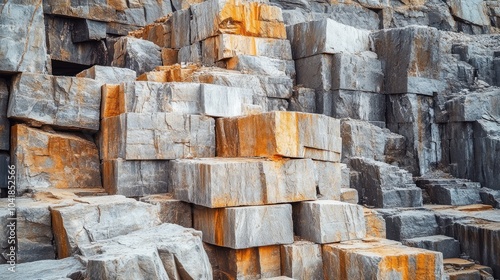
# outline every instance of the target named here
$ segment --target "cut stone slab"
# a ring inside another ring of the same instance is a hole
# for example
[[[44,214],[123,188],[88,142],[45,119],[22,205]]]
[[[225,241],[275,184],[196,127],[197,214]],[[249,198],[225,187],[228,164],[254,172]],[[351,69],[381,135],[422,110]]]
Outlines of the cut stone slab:
[[[85,19],[80,19],[73,22],[71,37],[73,43],[78,43],[90,41],[97,41],[102,39],[106,39],[106,23],[102,22]]]
[[[437,234],[438,226],[434,213],[429,211],[409,210],[386,217],[387,238],[393,240],[401,241],[402,240],[420,237],[436,235]]]
[[[434,236],[429,236],[407,239],[403,240],[402,243],[407,246],[419,248],[429,250],[441,252],[443,254],[443,258],[458,258],[460,255],[460,243],[456,240],[451,237],[440,235],[432,235]]]
[[[375,32],[370,35],[374,43],[374,50],[377,54],[385,67],[384,71],[385,75],[383,92],[387,94],[397,94],[412,93],[433,96],[434,92],[440,93],[444,87],[440,79],[440,34],[437,29],[425,26],[410,26],[401,28],[387,29]]]
[[[0,150],[8,151],[10,148],[10,123],[7,117],[8,104],[9,100],[9,92],[6,80],[0,78]]]
[[[176,198],[184,201],[211,208],[250,205],[272,204],[316,199],[316,186],[314,178],[314,166],[311,159],[286,159],[274,160],[243,158],[206,158],[204,159],[188,159],[172,161],[172,165],[170,174]]]
[[[334,90],[332,93],[332,111],[331,115],[336,118],[348,118],[369,121],[385,122],[386,118],[386,96],[382,94],[369,92],[346,90]]]
[[[281,261],[283,269],[282,274],[293,279],[323,279],[323,267],[321,245],[306,241],[297,241],[292,244],[281,246]]]
[[[442,253],[403,246],[398,242],[382,239],[368,239],[363,241],[349,241],[338,243],[323,245],[323,260],[325,275],[325,279],[366,279],[414,279],[421,277],[424,279],[442,279],[444,274]]]
[[[280,246],[278,245],[257,247],[244,249],[233,249],[212,245],[205,243],[204,246],[210,259],[215,278],[219,277],[223,280],[225,276],[231,279],[263,279],[266,277],[273,277],[281,275],[280,258]]]
[[[377,93],[381,91],[384,76],[381,63],[377,58],[376,54],[369,52],[364,52],[360,54],[340,53],[333,55],[332,82],[332,88],[335,90],[349,90],[369,92],[375,92]]]
[[[294,230],[297,235],[307,240],[322,244],[364,238],[366,234],[365,222],[362,207],[358,205],[330,200],[313,201],[303,202],[294,205],[293,211],[294,225]]]
[[[386,238],[386,222],[383,216],[375,210],[364,207],[363,209],[364,211],[364,215],[366,228],[366,232],[368,237],[382,238]]]
[[[335,21],[330,19],[325,19],[317,21],[311,21],[297,24],[287,27],[287,36],[291,43],[292,47],[293,58],[297,59],[324,53],[332,54],[337,53],[357,53],[369,50],[369,31],[355,28]],[[307,37],[313,37],[317,40],[303,40]]]
[[[484,115],[496,116],[500,116],[500,110],[498,104],[500,104],[500,90],[497,89],[486,92],[474,93],[456,97],[450,100],[445,103],[446,109],[448,113],[450,122],[470,122],[483,119]]]
[[[193,115],[185,115],[169,113],[126,113],[118,116],[103,119],[100,140],[100,145],[101,159],[115,159],[119,158],[127,160],[148,160],[171,159],[195,157],[215,157],[215,144],[214,119],[209,117]]]
[[[160,195],[151,195],[140,198],[139,201],[149,203],[157,206],[160,220],[163,223],[170,223],[177,224],[184,227],[192,228],[192,209],[191,204],[175,199],[173,199],[171,194],[162,194]]]
[[[235,34],[256,37],[286,39],[286,31],[280,7],[267,5],[265,2],[257,1],[225,0],[210,0],[199,4],[195,4],[190,7],[193,15],[193,19],[191,25],[191,44],[219,34]]]
[[[490,189],[500,190],[500,185],[497,183],[500,182],[500,173],[496,171],[500,165],[500,159],[497,152],[500,146],[500,124],[498,121],[482,119],[475,122],[473,127],[474,135],[474,139],[473,144],[475,157],[473,157],[474,161],[473,166],[475,170],[475,178],[471,178],[475,181],[480,182],[483,187],[492,188]]]
[[[479,193],[483,204],[491,205],[496,208],[500,210],[500,190],[494,190],[486,188],[482,188]]]
[[[0,188],[1,194],[7,196],[8,192],[8,183],[10,159],[10,155],[7,153],[0,153],[0,181]],[[11,192],[12,194],[12,189]]]
[[[0,44],[2,47],[0,54],[0,72],[6,72],[15,73],[20,72],[47,73],[47,54],[44,19],[42,4],[43,0],[30,0],[21,2],[15,1],[4,1],[0,6]]]
[[[343,178],[342,170],[345,166],[344,164],[331,162],[319,161],[314,161],[314,173],[316,184],[316,188],[318,199],[327,200],[339,200],[341,196],[341,187]]]
[[[174,49],[179,49],[183,47],[191,45],[190,40],[190,34],[189,32],[192,15],[191,13],[192,9],[186,9],[184,10],[179,10],[172,14],[171,21],[172,21],[171,42],[170,47]],[[195,20],[192,21],[195,22]]]
[[[86,266],[81,259],[73,257],[57,260],[42,260],[33,262],[16,264],[15,268],[15,272],[8,271],[10,264],[1,264],[0,268],[3,272],[3,274],[11,279],[71,279],[71,277],[84,277],[86,269]]]
[[[225,118],[217,120],[217,155],[223,157],[268,157],[279,156],[299,158],[309,158],[326,161],[339,162],[341,149],[340,128],[340,120],[321,115],[292,112],[271,112],[262,114],[235,118]]]
[[[424,179],[419,181],[419,186],[425,190],[429,196],[431,203],[447,205],[468,205],[481,203],[480,191],[481,185],[479,183],[461,179],[430,179],[426,180]]]
[[[356,189],[348,188],[341,188],[340,191],[340,201],[348,203],[357,204],[359,201],[358,193]]]
[[[253,104],[253,92],[251,89],[228,87],[217,85],[205,84],[201,84],[201,112],[206,115],[216,117],[232,117],[244,115],[245,107]]]
[[[491,25],[489,18],[487,16],[486,9],[484,1],[476,0],[469,0],[471,1],[463,0],[453,0],[447,3],[450,8],[453,15],[461,19],[476,25],[483,26],[487,26]]]
[[[51,187],[60,188],[101,188],[101,177],[99,165],[99,156],[97,148],[93,142],[73,134],[65,133],[46,132],[38,129],[32,128],[22,124],[18,124],[12,127],[12,140],[11,161],[16,167],[17,194],[21,195],[26,191]]]
[[[27,122],[34,126],[49,125],[66,129],[71,129],[95,131],[99,130],[99,119],[101,96],[100,83],[86,78],[55,76],[38,74],[24,73],[16,76],[12,82],[8,112],[8,117],[13,118]]]
[[[108,194],[114,194],[123,195],[129,197],[136,197],[154,194],[165,193],[169,191],[168,170],[168,161],[127,161],[120,159],[113,160],[102,160],[103,187]]]
[[[114,44],[114,56],[111,65],[113,66],[132,69],[139,75],[145,72],[153,70],[157,66],[162,65],[161,48],[152,42],[131,37],[122,37]]]
[[[333,75],[333,66],[334,56],[330,54],[318,54],[294,60],[295,61],[296,75],[297,84],[309,88],[322,92],[329,91],[333,90]]]
[[[268,57],[272,59],[287,60],[292,60],[290,42],[285,39],[278,39],[253,37],[229,34],[223,34],[206,39],[202,43],[202,60],[204,64],[210,65],[218,61],[234,57],[240,55],[247,55]]]
[[[133,279],[212,279],[212,269],[207,255],[203,248],[203,244],[201,240],[201,232],[172,224],[163,224],[158,226],[151,226],[123,235],[117,236],[111,239],[98,241],[91,244],[80,245],[80,251],[83,257],[88,260],[87,271],[87,277],[94,279],[105,279],[106,277],[119,278],[124,275]]]
[[[358,190],[361,202],[365,204],[380,208],[403,207],[417,207],[422,206],[422,190],[413,184],[412,175],[407,171],[386,163],[373,160],[374,159],[352,157],[349,163],[353,171],[359,172],[359,177],[357,182],[351,186]]]
[[[135,81],[137,75],[135,71],[130,69],[124,68],[105,66],[94,65],[90,68],[83,71],[77,74],[76,77],[87,78],[93,79],[102,84],[119,84],[123,82],[131,81]]]
[[[152,205],[117,195],[115,196],[109,196],[80,198],[75,205],[56,207],[51,207],[52,224],[57,252],[57,258],[63,258],[68,257],[77,253],[80,246],[126,234],[137,230],[150,228],[160,223],[158,216],[157,208]]]
[[[309,88],[298,87],[294,89],[290,102],[289,106],[288,111],[294,111],[308,113],[316,113],[316,94],[314,90]]]
[[[242,72],[260,75],[277,76],[284,76],[295,77],[295,62],[292,60],[284,60],[269,58],[264,56],[242,55],[238,55],[231,58],[226,62],[226,68],[230,70],[237,70]]]
[[[213,209],[195,206],[193,210],[193,219],[194,228],[203,231],[203,241],[215,245],[237,249],[272,245],[287,244],[293,243],[292,208],[290,204],[278,204],[276,205],[256,206],[234,207]],[[259,226],[255,227],[255,221],[259,221]]]

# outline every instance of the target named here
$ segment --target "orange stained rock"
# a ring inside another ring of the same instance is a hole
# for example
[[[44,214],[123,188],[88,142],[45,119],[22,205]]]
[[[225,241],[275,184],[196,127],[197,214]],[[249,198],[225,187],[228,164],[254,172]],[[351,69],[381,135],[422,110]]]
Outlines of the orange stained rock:
[[[70,246],[67,234],[63,224],[62,218],[60,212],[53,208],[51,211],[51,218],[53,234],[55,242],[57,257],[59,259],[70,257],[71,253]]]
[[[161,52],[162,59],[162,63],[164,66],[168,66],[176,64],[178,61],[178,50],[173,49],[169,48],[163,48]]]
[[[213,209],[214,213],[214,220],[215,218],[214,229],[215,243],[218,245],[222,245],[225,243],[224,240],[225,239],[224,235],[224,231],[225,227],[224,228],[225,220],[225,209]]]
[[[431,53],[430,49],[430,44],[429,39],[424,36],[426,35],[420,34],[416,34],[414,38],[413,48],[415,49],[415,57],[411,58],[409,69],[411,76],[420,77],[420,76],[429,77],[433,77],[432,73],[428,73],[432,71],[432,66],[433,68]]]
[[[120,85],[106,84],[102,86],[102,90],[101,113],[101,118],[105,118],[114,116],[118,115],[123,112],[120,109],[120,104],[119,100],[120,96]]]

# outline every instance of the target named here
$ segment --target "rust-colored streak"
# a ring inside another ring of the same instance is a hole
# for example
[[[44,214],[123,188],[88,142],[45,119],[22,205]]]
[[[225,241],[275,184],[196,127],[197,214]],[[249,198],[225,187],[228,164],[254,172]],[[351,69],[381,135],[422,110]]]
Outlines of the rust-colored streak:
[[[53,234],[57,251],[57,258],[60,259],[72,256],[69,243],[66,231],[63,224],[62,218],[59,211],[55,210],[51,210],[51,217]]]
[[[215,235],[215,243],[218,245],[223,246],[225,238],[224,233],[224,225],[225,213],[225,209],[213,209],[214,213],[214,219],[215,223],[214,227]]]

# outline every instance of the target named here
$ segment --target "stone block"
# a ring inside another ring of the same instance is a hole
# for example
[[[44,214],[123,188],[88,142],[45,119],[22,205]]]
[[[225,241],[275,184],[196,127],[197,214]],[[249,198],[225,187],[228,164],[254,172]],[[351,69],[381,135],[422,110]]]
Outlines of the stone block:
[[[323,19],[323,20],[304,22],[287,27],[287,36],[291,43],[292,47],[293,58],[297,59],[319,54],[350,53],[357,53],[369,50],[369,31],[355,28],[335,21],[330,19]],[[307,37],[317,38],[314,40],[303,40]]]
[[[359,54],[339,53],[333,55],[332,84],[332,88],[335,90],[349,90],[369,92],[380,92],[382,87],[383,79],[383,74],[381,62],[377,58],[376,54],[369,52],[364,52]]]
[[[340,201],[353,204],[358,204],[359,201],[358,192],[356,189],[350,188],[341,188],[340,191]]]
[[[281,246],[281,253],[282,275],[290,277],[294,279],[323,279],[323,265],[322,260],[321,245],[306,241],[297,241],[292,244]]]
[[[199,206],[195,206],[193,210],[193,219],[194,228],[203,231],[203,241],[215,245],[237,249],[272,245],[289,244],[293,243],[292,208],[290,204],[278,204],[276,205],[256,206],[234,207],[215,209],[206,208]],[[259,226],[255,227],[255,221],[259,221]]]
[[[289,40],[283,39],[263,38],[229,34],[223,34],[205,39],[202,43],[202,60],[204,64],[211,65],[218,61],[234,57],[240,55],[263,56],[273,59],[286,60],[292,60],[290,44]]]
[[[9,100],[9,92],[6,81],[4,79],[0,79],[0,150],[8,151],[10,148],[10,123],[7,117],[8,106]]]
[[[327,200],[339,200],[341,197],[342,171],[343,164],[338,163],[334,162],[318,161],[313,161],[314,165],[314,175],[316,183],[316,191],[318,195],[318,199]]]
[[[192,9],[186,9],[184,10],[178,10],[172,14],[171,20],[172,20],[171,44],[171,48],[175,49],[179,49],[183,47],[191,45],[190,38],[190,31],[189,33],[190,28],[191,12]]]
[[[202,113],[208,116],[219,117],[234,117],[244,115],[245,106],[253,104],[253,91],[250,89],[231,87],[207,84],[201,84],[201,96],[200,100]]]
[[[108,239],[142,229],[147,229],[157,225],[160,223],[158,216],[157,208],[152,205],[117,195],[115,196],[107,196],[83,198],[79,198],[76,204],[72,205],[56,207],[51,207],[52,225],[56,249],[58,258],[65,258],[77,253],[81,246],[85,245],[89,245],[93,242]]]
[[[173,7],[176,11],[190,8],[191,5],[197,4],[203,2],[202,0],[172,0],[171,2]]]
[[[9,173],[8,175],[10,162],[10,157],[8,153],[0,153],[0,190],[3,198],[5,193],[5,197],[8,193],[8,181]]]
[[[101,96],[100,84],[93,80],[85,78],[55,76],[38,74],[23,73],[15,77],[12,82],[8,112],[9,117],[24,121],[29,123],[33,126],[49,125],[65,129],[97,131],[99,128],[99,119]]]
[[[76,275],[80,276],[85,274],[86,266],[79,258],[72,257],[59,260],[44,260],[26,263],[17,264],[15,272],[7,271],[12,266],[9,264],[4,264],[0,265],[0,269],[4,271],[4,275],[15,274],[16,279],[58,279],[70,279]]]
[[[473,0],[469,1],[463,0],[453,0],[447,3],[451,10],[452,15],[458,18],[479,26],[487,26],[491,25],[490,21],[486,13],[486,8],[484,2],[479,0]]]
[[[294,226],[295,233],[302,238],[313,242],[322,244],[349,240],[365,238],[366,234],[365,223],[362,206],[331,200],[314,201],[302,202],[295,205],[293,210]]]
[[[102,160],[103,187],[108,194],[114,194],[123,195],[129,197],[136,197],[154,194],[165,193],[169,191],[168,174],[168,161],[127,161],[120,159],[116,159],[112,160]]]
[[[443,259],[441,253],[416,248],[406,247],[397,242],[381,239],[370,239],[365,241],[349,241],[338,243],[323,245],[323,259],[325,275],[325,279],[416,279],[440,279],[444,276],[443,265]]]
[[[492,90],[487,92],[473,93],[456,97],[446,102],[445,105],[448,112],[450,122],[472,122],[477,120],[481,120],[484,116],[500,116],[500,111],[499,107],[500,101],[500,90]]]
[[[178,58],[180,54],[180,50],[178,50],[167,48],[162,48],[161,53],[162,61],[162,65],[167,66],[175,64],[181,62],[185,61],[181,59],[179,60]],[[190,48],[188,47],[183,47],[186,48]],[[200,61],[201,63],[201,58]]]
[[[419,186],[426,191],[430,198],[430,202],[434,204],[453,205],[468,205],[481,203],[480,190],[481,184],[462,179],[429,179],[427,180],[421,180]]]
[[[460,243],[456,240],[451,237],[440,235],[432,235],[434,236],[429,236],[406,239],[401,242],[407,246],[419,248],[429,250],[440,252],[443,254],[443,259],[454,258],[458,258],[460,255]]]
[[[295,60],[296,76],[297,84],[309,88],[311,88],[319,92],[331,91],[333,88],[332,81],[333,83],[333,66],[334,56],[330,54],[316,54],[318,55],[307,56],[309,57],[300,58]]]
[[[433,96],[434,93],[439,93],[445,88],[440,79],[440,34],[437,29],[424,26],[410,26],[406,27],[382,30],[370,34],[374,44],[374,51],[378,54],[379,58],[385,66],[384,72],[385,76],[383,92],[387,94],[397,94],[412,93]]]
[[[215,144],[214,119],[207,117],[195,115],[186,115],[170,113],[126,113],[118,116],[107,118],[102,120],[102,126],[100,138],[100,147],[101,159],[148,160],[170,159],[196,157],[215,157]]]
[[[161,48],[152,42],[131,37],[122,37],[115,43],[113,60],[111,64],[113,66],[132,69],[139,75],[145,72],[153,70],[157,66],[162,65]]]
[[[429,211],[414,210],[410,210],[394,214],[385,218],[386,220],[387,238],[393,240],[401,241],[402,240],[420,237],[436,235],[437,234],[438,226],[434,213]]]
[[[312,161],[308,159],[280,160],[271,161],[264,159],[238,158],[208,158],[206,159],[195,159],[177,160],[172,162],[171,172],[172,184],[177,199],[211,208],[282,203],[316,199],[316,186],[314,178],[314,166]]]
[[[247,157],[260,156],[267,157],[278,156],[302,158],[310,158],[320,160],[336,162],[340,161],[340,124],[339,120],[320,115],[292,112],[272,112],[263,114],[234,118],[217,119],[217,155],[224,157]],[[234,135],[238,135],[237,139]]]
[[[125,274],[127,278],[136,279],[213,279],[211,267],[207,254],[204,250],[200,232],[193,229],[189,229],[173,224],[163,224],[158,226],[150,226],[125,235],[117,236],[107,240],[101,240],[88,244],[80,245],[79,248],[83,257],[88,260],[86,275],[92,279],[102,279],[110,276],[119,278]]]
[[[281,8],[269,5],[264,2],[256,1],[226,0],[210,0],[199,4],[195,4],[190,7],[193,15],[193,19],[191,25],[191,43],[201,41],[219,34],[233,34],[257,37],[286,39],[286,31],[282,16]]]
[[[177,62],[180,63],[187,63],[185,62],[193,63],[202,64],[202,53],[201,44],[199,43],[194,43],[194,44],[180,48],[176,57]],[[164,58],[163,61],[163,65],[167,65]],[[163,56],[163,51],[162,54]]]
[[[146,40],[150,41],[163,48],[171,48],[172,44],[171,40],[172,38],[172,17],[168,18],[164,18],[152,24],[150,24],[139,30],[128,33],[137,38]]]
[[[354,157],[349,161],[352,170],[359,172],[359,177],[357,182],[352,187],[357,189],[360,197],[361,203],[380,208],[403,207],[415,207],[422,206],[422,190],[413,184],[412,175],[406,171],[395,166],[385,163],[366,158],[358,158]]]
[[[494,190],[487,188],[481,188],[479,193],[483,204],[491,205],[492,206],[498,209],[500,209],[500,190]]]
[[[191,204],[175,199],[173,199],[171,194],[163,194],[159,195],[151,195],[140,198],[139,201],[149,203],[155,205],[158,209],[158,213],[161,223],[170,223],[177,224],[184,227],[189,228],[193,228],[192,217],[192,209]]]
[[[258,75],[279,76],[284,76],[295,77],[295,62],[292,60],[283,60],[270,58],[263,56],[242,55],[238,55],[229,59],[226,63],[226,67],[227,69],[240,71],[245,73],[249,73]]]
[[[316,113],[316,94],[314,90],[309,88],[298,87],[294,89],[290,101],[288,111],[293,111],[309,113]]]
[[[386,118],[386,98],[383,94],[367,92],[346,90],[334,90],[332,93],[332,116],[336,118],[346,118],[357,119],[367,121],[378,121],[385,122]]]
[[[207,252],[211,252],[212,258],[210,259],[214,273],[214,276],[224,279],[263,279],[269,277],[275,277],[281,275],[280,258],[280,246],[277,245],[257,247],[244,249],[233,249],[212,245],[205,243],[204,245]]]
[[[468,161],[472,158],[475,162],[471,165],[475,169],[473,180],[480,182],[483,187],[492,188],[490,189],[500,190],[500,185],[497,183],[500,182],[500,173],[496,171],[498,166],[500,166],[500,158],[496,155],[500,147],[500,124],[496,121],[491,121],[483,119],[475,122],[473,128],[474,134],[473,145],[468,141],[469,146],[467,147],[473,146],[474,152],[474,157],[467,157]],[[466,168],[471,168],[470,162],[467,162]],[[454,150],[450,150],[450,155],[452,155]],[[459,162],[458,162],[458,164],[464,164]]]
[[[97,148],[93,142],[73,134],[65,133],[46,132],[38,129],[32,128],[22,124],[18,124],[12,127],[12,138],[11,163],[16,166],[16,174],[17,188],[18,196],[29,190],[44,189],[49,187],[62,188],[101,188],[101,178],[99,166],[99,156]]]
[[[30,0],[21,2],[17,1],[4,1],[0,6],[0,44],[2,47],[2,52],[0,52],[0,72],[20,72],[47,73],[47,57],[46,36],[42,6],[42,0]]]
[[[386,222],[383,216],[375,210],[364,207],[363,210],[364,210],[364,214],[366,229],[366,233],[367,237],[384,238],[386,238]]]
[[[82,19],[73,21],[73,26],[71,36],[73,43],[78,43],[90,41],[97,41],[102,39],[106,39],[106,23],[102,22],[84,19]]]
[[[125,82],[130,82],[135,81],[136,77],[136,72],[130,69],[115,67],[94,65],[90,68],[83,71],[77,74],[76,77],[93,79],[102,84],[119,84]]]

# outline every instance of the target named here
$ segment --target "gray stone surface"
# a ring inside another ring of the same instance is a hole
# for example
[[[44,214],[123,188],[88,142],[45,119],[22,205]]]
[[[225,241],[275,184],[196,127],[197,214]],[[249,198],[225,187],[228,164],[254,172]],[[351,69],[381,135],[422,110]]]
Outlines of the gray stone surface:
[[[42,0],[31,0],[27,1],[4,1],[0,6],[0,44],[2,47],[0,51],[0,71],[11,72],[20,72],[24,71],[36,73],[47,73],[47,54],[44,19],[42,5]]]
[[[385,79],[383,92],[389,94],[395,94],[412,93],[432,96],[434,92],[440,92],[442,86],[439,80],[440,70],[439,66],[440,56],[439,48],[440,38],[439,32],[434,28],[419,26],[411,26],[407,27],[382,30],[371,34],[371,37],[374,42],[374,50],[378,55],[384,66]]]
[[[162,65],[161,48],[156,45],[152,42],[131,37],[122,37],[115,43],[113,60],[111,64],[113,66],[127,68],[134,70],[139,75],[145,72],[153,70],[157,66]]]
[[[429,250],[441,252],[444,259],[451,258],[458,258],[460,255],[460,243],[456,240],[451,237],[446,236],[442,235],[431,235],[433,236],[418,237],[416,238],[406,239],[402,241],[403,245]]]
[[[422,205],[422,192],[420,188],[416,187],[413,183],[411,174],[404,170],[392,165],[366,158],[355,157],[350,159],[349,163],[352,170],[359,172],[359,176],[355,183],[350,187],[357,188],[361,203],[381,208],[400,207],[417,207]]]
[[[491,205],[496,208],[500,210],[500,190],[494,190],[487,188],[482,188],[479,193],[483,204]]]
[[[221,86],[220,85],[202,84],[201,87],[200,100],[202,113],[208,116],[217,117],[232,117],[244,115],[245,107],[253,104],[253,93],[251,89]]]
[[[195,206],[193,210],[193,219],[194,228],[203,232],[203,241],[215,245],[237,249],[261,246],[284,244],[293,244],[292,207],[288,204],[278,204],[276,205],[256,206],[234,207],[213,209]],[[259,221],[259,226],[255,227],[255,221]]]
[[[281,245],[281,252],[282,275],[290,277],[293,279],[323,279],[323,266],[321,250],[321,245],[306,241],[297,241],[289,245]]]
[[[362,206],[331,200],[314,201],[302,202],[293,206],[294,232],[302,238],[313,242],[322,244],[364,238],[366,235],[365,223]]]
[[[448,112],[450,122],[472,122],[481,119],[486,116],[500,116],[500,110],[498,104],[500,104],[500,90],[496,89],[485,92],[472,93],[456,97],[446,102],[446,109]]]
[[[64,258],[75,254],[82,251],[81,246],[88,245],[92,242],[108,239],[142,229],[147,229],[160,224],[157,208],[152,205],[117,195],[115,196],[107,196],[83,198],[78,199],[77,203],[73,205],[57,207],[51,207],[52,225],[57,253],[58,258]]]
[[[97,41],[101,39],[106,39],[106,23],[102,22],[84,19],[80,20],[75,20],[73,23],[73,27],[71,35],[73,43],[78,43],[90,41]]]
[[[103,160],[101,165],[103,177],[103,187],[108,194],[114,194],[123,195],[129,197],[136,197],[154,194],[165,193],[169,191],[168,170],[168,161],[128,161],[120,159],[116,159],[114,160]]]
[[[340,201],[348,203],[357,204],[358,204],[359,200],[358,192],[356,189],[350,188],[341,188],[340,191]]]
[[[127,160],[147,160],[170,159],[196,157],[211,157],[215,156],[215,124],[214,119],[208,117],[193,115],[185,115],[169,113],[126,113],[118,116],[107,118],[102,121],[100,141],[100,147],[101,159],[114,159],[121,158]]]
[[[481,185],[478,183],[465,180],[450,179],[424,180],[419,181],[418,186],[425,190],[430,198],[430,202],[435,204],[454,205],[468,205],[481,203],[480,191]]]
[[[300,87],[296,87],[293,91],[293,93],[289,104],[288,111],[293,111],[311,113],[316,113],[316,94],[314,90],[309,88]]]
[[[9,92],[6,80],[0,78],[0,150],[8,151],[10,147],[9,142],[10,144],[10,123],[7,117],[8,104],[9,100]]]
[[[314,178],[314,166],[312,160],[306,159],[296,159],[272,161],[264,159],[240,158],[207,158],[203,159],[187,159],[173,161],[170,174],[173,188],[177,199],[211,208],[282,203],[316,199],[316,186]]]
[[[77,74],[76,77],[88,78],[93,79],[102,84],[119,84],[125,82],[129,82],[135,81],[136,77],[136,72],[130,69],[116,67],[104,66],[95,65],[90,68],[83,71]]]
[[[309,88],[311,88],[319,92],[324,92],[333,90],[333,66],[334,56],[330,54],[323,54],[318,54],[302,58],[295,59],[296,77],[297,84]]]
[[[8,279],[18,280],[27,279],[48,279],[46,280],[84,278],[86,267],[83,260],[73,257],[57,260],[43,260],[15,265],[15,272],[8,271],[10,264],[4,264],[0,265],[0,270],[2,270],[4,276]]]
[[[171,18],[172,22],[171,43],[171,48],[179,49],[183,47],[191,45],[190,39],[190,35],[189,31],[190,29],[191,9],[185,9],[183,10],[179,10],[173,13]]]
[[[149,227],[124,235],[80,246],[81,254],[88,260],[87,271],[87,276],[92,279],[100,279],[119,278],[125,275],[129,279],[212,279],[212,271],[207,254],[205,253],[201,239],[201,232],[172,224],[163,224],[158,226]]]
[[[15,77],[12,82],[8,112],[9,117],[21,120],[29,123],[33,126],[40,126],[45,124],[65,129],[97,131],[99,128],[99,119],[101,96],[100,84],[93,80],[85,78],[55,76],[38,74],[23,73]]]
[[[486,120],[483,119],[475,122],[473,127],[474,133],[474,138],[473,142],[474,150],[474,161],[475,175],[472,179],[481,183],[481,186],[497,190],[500,190],[500,173],[496,171],[500,165],[500,158],[497,156],[500,145],[500,124],[498,120],[494,121]],[[452,151],[450,150],[450,155]]]
[[[334,162],[318,161],[313,161],[314,165],[314,174],[316,185],[316,191],[319,199],[326,200],[339,200],[341,195],[340,189],[342,185],[343,176],[342,169],[346,166],[340,163]]]
[[[485,5],[484,1],[476,0],[472,0],[468,1],[464,0],[454,0],[447,2],[447,3],[450,8],[453,15],[467,22],[478,25],[483,26],[490,25],[490,21],[487,16],[485,12]]]
[[[232,70],[237,70],[242,72],[260,75],[279,76],[284,76],[295,77],[295,64],[293,60],[284,60],[269,58],[264,56],[242,55],[238,55],[231,58],[226,62],[226,68]]]
[[[157,206],[159,218],[162,223],[171,223],[180,225],[184,227],[191,228],[193,227],[192,220],[192,209],[191,204],[175,199],[173,199],[171,194],[162,194],[158,195],[151,195],[143,197],[139,199],[140,201],[152,204]]]
[[[7,194],[8,184],[9,168],[8,168],[10,164],[10,155],[7,153],[2,153],[4,152],[0,153],[0,180],[0,190],[2,194]]]
[[[386,222],[387,238],[393,240],[401,241],[402,240],[420,237],[435,235],[437,234],[438,226],[434,213],[429,211],[409,210],[389,216],[385,218]]]
[[[379,93],[345,90],[334,90],[332,93],[332,117],[339,118],[349,118],[370,121],[378,121],[385,122],[386,118],[386,96]]]
[[[359,29],[345,25],[330,19],[323,19],[325,20],[306,22],[287,27],[287,36],[291,43],[293,58],[296,59],[311,56],[317,54],[328,53],[330,54],[343,52],[352,53],[367,51],[369,47],[369,31]],[[312,37],[317,40],[302,40],[306,37]]]
[[[332,84],[332,88],[335,90],[351,90],[371,92],[380,92],[381,90],[384,76],[381,63],[377,58],[377,54],[370,52],[364,52],[359,54],[340,53],[333,55]]]

